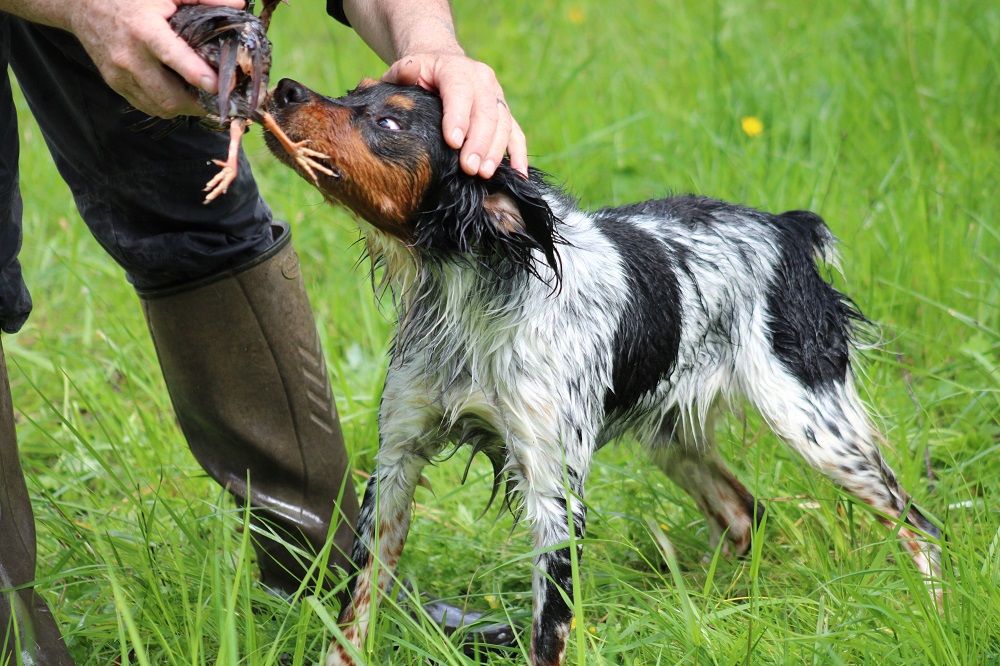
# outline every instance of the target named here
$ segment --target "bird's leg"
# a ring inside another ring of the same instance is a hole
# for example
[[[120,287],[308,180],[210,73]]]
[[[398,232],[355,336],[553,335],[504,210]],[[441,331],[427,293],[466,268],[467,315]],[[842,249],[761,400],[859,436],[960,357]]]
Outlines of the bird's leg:
[[[265,0],[259,18],[263,25],[265,34],[267,33],[272,15],[277,6],[281,2],[288,4],[287,0]]]
[[[307,148],[308,140],[294,142],[286,135],[272,115],[266,111],[262,110],[260,120],[264,128],[273,134],[288,154],[292,157],[295,162],[308,176],[314,185],[318,186],[318,179],[315,170],[328,176],[336,176],[332,170],[311,158],[328,159],[328,155]]]
[[[226,161],[216,159],[211,162],[222,169],[206,185],[203,191],[207,193],[203,203],[208,204],[227,191],[229,186],[235,179],[238,173],[238,163],[239,149],[244,132],[249,121],[241,118],[232,120],[229,127],[230,141]]]

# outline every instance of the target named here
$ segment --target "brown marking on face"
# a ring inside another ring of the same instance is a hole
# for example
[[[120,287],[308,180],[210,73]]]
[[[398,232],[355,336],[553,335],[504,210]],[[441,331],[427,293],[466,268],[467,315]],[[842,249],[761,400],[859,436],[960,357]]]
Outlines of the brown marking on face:
[[[374,153],[359,128],[353,124],[351,109],[322,99],[314,99],[279,113],[278,120],[283,129],[296,140],[307,138],[309,148],[327,155],[329,164],[340,174],[340,179],[323,175],[319,179],[319,187],[328,199],[344,204],[362,218],[377,228],[407,242],[413,234],[409,222],[419,205],[431,179],[431,168],[428,155],[422,151],[413,154],[414,167],[386,159]]]
[[[387,98],[386,103],[389,106],[404,111],[410,111],[415,107],[415,103],[413,99],[405,95],[400,94],[396,94]]]
[[[374,79],[369,77],[365,77],[358,83],[357,88],[362,89],[370,88],[378,83],[378,81]]]

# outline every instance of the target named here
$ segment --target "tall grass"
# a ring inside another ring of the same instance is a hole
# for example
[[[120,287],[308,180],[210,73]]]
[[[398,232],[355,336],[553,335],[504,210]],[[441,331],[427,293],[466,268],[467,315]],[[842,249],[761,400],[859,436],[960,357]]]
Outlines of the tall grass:
[[[985,0],[814,3],[726,1],[707,2],[473,1],[455,3],[461,37],[471,54],[494,65],[529,139],[531,158],[589,206],[610,205],[689,190],[770,209],[811,208],[824,216],[841,240],[845,276],[837,281],[881,327],[883,345],[864,359],[864,389],[888,437],[887,457],[917,501],[946,526],[945,608],[937,614],[894,536],[784,448],[753,413],[737,414],[719,427],[725,456],[770,511],[749,559],[735,562],[707,552],[705,523],[693,504],[628,441],[600,452],[586,492],[590,511],[575,606],[582,610],[567,653],[572,664],[765,663],[1000,664],[1000,195],[1000,7]],[[333,598],[268,596],[256,583],[246,518],[198,468],[177,429],[133,292],[81,223],[24,105],[20,103],[26,241],[22,257],[37,307],[23,333],[6,337],[22,454],[39,530],[39,581],[80,664],[313,664],[335,631]],[[358,261],[353,223],[268,155],[255,131],[247,145],[262,189],[277,213],[291,222],[317,315],[354,465],[370,470],[377,439],[375,419],[392,314],[379,311]],[[504,515],[475,519],[489,492],[486,468],[476,463],[468,484],[458,485],[465,461],[454,459],[428,471],[434,493],[419,489],[414,524],[400,570],[423,591],[495,610],[496,615],[524,623],[530,604],[530,552],[526,530]],[[298,2],[277,11],[274,79],[289,75],[331,95],[384,68],[352,33],[321,16],[321,3]],[[382,604],[368,658],[371,664],[467,664],[461,650],[401,601]],[[747,115],[761,119],[764,133],[751,138],[740,127]],[[523,663],[522,650],[488,657],[493,664]]]

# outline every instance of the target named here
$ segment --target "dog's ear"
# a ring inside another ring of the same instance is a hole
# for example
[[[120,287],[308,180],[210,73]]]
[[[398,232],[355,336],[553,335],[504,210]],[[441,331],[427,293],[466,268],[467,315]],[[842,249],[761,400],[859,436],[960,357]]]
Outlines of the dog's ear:
[[[529,239],[534,248],[541,251],[548,265],[558,276],[560,269],[556,248],[557,237],[555,226],[557,220],[543,194],[544,182],[540,174],[533,171],[527,179],[504,162],[486,185],[487,194],[483,201],[483,212],[488,223],[492,225],[501,242],[505,239],[517,245]]]
[[[527,179],[512,168],[505,160],[489,180],[467,175],[458,168],[456,158],[453,167],[438,176],[438,183],[428,192],[423,212],[417,215],[414,226],[414,244],[427,251],[448,254],[471,255],[489,263],[490,267],[504,272],[510,269],[522,269],[537,276],[538,270],[536,251],[540,252],[558,281],[561,273],[556,244],[560,242],[556,227],[557,220],[544,195],[548,188],[540,171],[532,169]]]

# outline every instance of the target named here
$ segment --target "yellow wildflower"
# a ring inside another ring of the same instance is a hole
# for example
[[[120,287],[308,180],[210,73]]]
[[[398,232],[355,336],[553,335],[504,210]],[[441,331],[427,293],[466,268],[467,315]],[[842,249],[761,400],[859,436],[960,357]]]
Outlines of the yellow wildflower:
[[[763,133],[764,129],[763,122],[757,116],[747,116],[742,118],[741,123],[742,129],[746,135],[752,138],[759,136]]]
[[[577,7],[571,7],[568,11],[567,16],[568,20],[572,23],[578,25],[582,24],[586,18],[585,14],[581,8]]]

